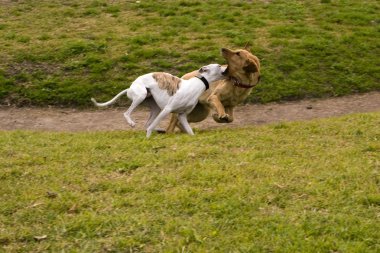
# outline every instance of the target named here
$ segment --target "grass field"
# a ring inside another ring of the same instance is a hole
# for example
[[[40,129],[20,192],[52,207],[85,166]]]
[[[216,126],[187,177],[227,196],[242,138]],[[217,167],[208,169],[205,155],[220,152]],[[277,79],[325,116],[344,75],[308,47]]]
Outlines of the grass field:
[[[228,130],[196,131],[196,136],[178,135],[155,135],[147,141],[143,132],[45,133],[18,131],[0,132],[0,246],[7,252],[269,252],[380,252],[380,113],[370,113],[309,122],[288,123]]]
[[[90,104],[89,98],[94,96],[100,99],[108,99],[141,74],[154,71],[165,71],[180,75],[213,62],[224,62],[219,52],[221,47],[242,48],[248,41],[253,51],[262,61],[262,82],[249,98],[249,101],[264,102],[312,97],[335,96],[380,89],[380,21],[379,17],[380,5],[378,0],[358,1],[354,0],[274,1],[163,1],[143,0],[139,1],[69,0],[35,0],[23,1],[1,0],[0,5],[0,104],[86,106]]]

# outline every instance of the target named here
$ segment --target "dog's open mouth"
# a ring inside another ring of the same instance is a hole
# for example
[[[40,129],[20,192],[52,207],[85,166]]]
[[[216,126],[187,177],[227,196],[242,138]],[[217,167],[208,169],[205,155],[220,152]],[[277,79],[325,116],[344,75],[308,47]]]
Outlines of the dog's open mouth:
[[[229,72],[229,68],[227,65],[227,67],[222,73],[223,76],[227,76]]]

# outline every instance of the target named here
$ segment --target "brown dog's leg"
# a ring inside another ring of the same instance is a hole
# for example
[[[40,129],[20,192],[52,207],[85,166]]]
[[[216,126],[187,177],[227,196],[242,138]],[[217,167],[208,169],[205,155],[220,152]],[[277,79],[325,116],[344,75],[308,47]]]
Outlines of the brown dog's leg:
[[[217,114],[213,114],[213,117],[216,122],[221,123],[228,123],[232,121],[232,120],[228,114],[227,114],[223,105],[219,99],[217,95],[211,95],[208,99],[209,104],[216,110]]]
[[[211,95],[208,99],[209,104],[210,104],[217,113],[219,117],[222,117],[226,115],[226,113],[223,105],[219,99],[217,95]]]
[[[234,113],[233,111],[234,107],[228,106],[229,107],[225,107],[225,112],[226,110],[227,115],[229,115],[228,122],[229,123],[233,122],[234,118]]]
[[[180,123],[178,118],[178,114],[174,113],[172,113],[171,116],[170,122],[166,130],[166,133],[174,133],[176,127],[178,127],[179,128],[181,132],[185,132],[185,130],[181,124]]]
[[[175,127],[179,124],[179,120],[178,119],[177,114],[173,113],[172,112],[170,122],[167,128],[166,129],[166,133],[173,133],[175,131]]]
[[[200,122],[206,119],[208,116],[210,112],[210,108],[208,106],[198,103],[191,113],[189,114],[187,118],[189,123],[194,122]],[[166,129],[167,133],[172,133],[174,132],[176,127],[178,127],[183,133],[185,129],[182,129],[178,119],[176,116],[176,114],[172,114],[169,125]]]

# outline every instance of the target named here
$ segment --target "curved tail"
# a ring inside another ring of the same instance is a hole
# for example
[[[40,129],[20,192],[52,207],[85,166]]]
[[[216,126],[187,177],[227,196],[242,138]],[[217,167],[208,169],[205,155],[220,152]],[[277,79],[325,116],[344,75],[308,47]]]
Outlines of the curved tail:
[[[100,107],[105,107],[110,105],[114,103],[123,95],[128,92],[129,89],[126,89],[124,90],[115,96],[114,98],[107,102],[102,103],[98,103],[94,98],[91,98],[91,100],[94,104],[95,106]]]

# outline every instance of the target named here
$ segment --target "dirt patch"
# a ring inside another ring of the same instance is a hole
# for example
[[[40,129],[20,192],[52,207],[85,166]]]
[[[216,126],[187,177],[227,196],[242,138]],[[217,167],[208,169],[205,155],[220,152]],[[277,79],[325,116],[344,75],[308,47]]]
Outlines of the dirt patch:
[[[202,122],[192,124],[193,128],[203,129],[226,128],[247,126],[289,121],[298,121],[339,116],[347,114],[356,113],[380,111],[380,92],[373,92],[364,94],[336,98],[320,99],[322,100],[312,99],[294,102],[278,103],[273,103],[262,105],[253,104],[243,105],[236,108],[235,113],[235,122],[227,124],[219,124],[213,121],[211,117]],[[121,130],[131,130],[123,116],[123,113],[127,108],[119,108],[86,110],[47,108],[26,108],[0,107],[0,130],[14,130],[19,129],[26,130],[49,131],[88,131]],[[144,130],[144,124],[148,117],[148,110],[144,107],[132,114],[137,124],[135,130]],[[159,126],[163,128],[168,124],[168,118]]]
[[[20,63],[14,63],[7,66],[7,70],[6,74],[9,76],[14,76],[22,73],[33,74],[31,73],[41,72],[47,74],[53,74],[57,72],[61,69],[59,65],[55,64],[47,63],[37,63],[25,61],[24,61]]]

